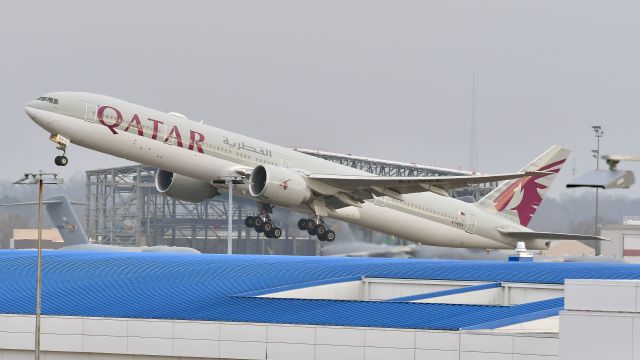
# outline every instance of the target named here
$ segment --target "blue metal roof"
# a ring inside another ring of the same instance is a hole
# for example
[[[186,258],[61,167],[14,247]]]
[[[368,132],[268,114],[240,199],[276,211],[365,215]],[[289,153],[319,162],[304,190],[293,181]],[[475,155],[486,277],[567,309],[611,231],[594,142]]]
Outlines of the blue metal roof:
[[[483,261],[305,257],[283,256],[141,253],[103,253],[48,251],[44,255],[43,313],[53,315],[224,321],[434,329],[456,329],[477,327],[483,324],[507,323],[512,319],[526,318],[539,314],[552,314],[562,307],[562,298],[514,306],[492,306],[360,301],[258,298],[245,295],[307,286],[311,284],[350,280],[362,277],[549,283],[562,283],[567,278],[640,279],[640,266],[628,264],[576,263],[516,263]],[[35,306],[35,251],[0,251],[0,313],[33,314]]]

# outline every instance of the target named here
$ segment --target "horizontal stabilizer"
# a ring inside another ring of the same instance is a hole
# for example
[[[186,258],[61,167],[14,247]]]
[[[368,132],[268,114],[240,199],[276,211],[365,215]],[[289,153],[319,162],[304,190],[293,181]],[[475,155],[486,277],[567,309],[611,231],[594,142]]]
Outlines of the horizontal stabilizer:
[[[497,229],[501,234],[515,239],[524,241],[531,240],[541,239],[542,240],[590,240],[609,241],[609,239],[604,238],[597,236],[590,235],[572,234],[560,233],[546,232],[524,231],[512,231],[499,228]]]

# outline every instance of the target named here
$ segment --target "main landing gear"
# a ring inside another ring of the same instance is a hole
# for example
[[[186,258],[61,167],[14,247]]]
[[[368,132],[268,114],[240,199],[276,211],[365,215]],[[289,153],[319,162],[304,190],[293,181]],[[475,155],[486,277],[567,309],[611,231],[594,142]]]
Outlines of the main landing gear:
[[[59,135],[54,135],[52,134],[49,139],[58,145],[56,148],[61,151],[62,151],[62,155],[56,156],[54,160],[55,165],[60,166],[66,166],[68,163],[68,159],[65,155],[67,146],[70,142],[69,140]]]
[[[264,233],[267,238],[272,238],[277,239],[281,237],[283,233],[282,229],[274,225],[269,217],[255,216],[249,216],[245,218],[245,225],[250,228],[254,228],[258,233]]]
[[[329,229],[327,225],[321,217],[317,216],[314,218],[303,218],[298,221],[298,228],[301,230],[306,230],[309,235],[316,235],[320,241],[324,241],[331,242],[335,240],[336,236],[335,232]]]
[[[250,228],[254,228],[258,233],[264,233],[267,238],[272,238],[277,239],[281,237],[283,233],[282,229],[274,225],[271,220],[270,215],[272,213],[273,207],[271,205],[259,202],[258,204],[258,208],[260,212],[260,216],[249,216],[245,218],[245,225]]]

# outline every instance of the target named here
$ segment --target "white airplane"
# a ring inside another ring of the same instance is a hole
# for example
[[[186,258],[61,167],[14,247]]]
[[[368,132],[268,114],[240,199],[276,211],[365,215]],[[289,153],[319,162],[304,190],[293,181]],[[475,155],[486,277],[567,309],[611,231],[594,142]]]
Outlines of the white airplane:
[[[159,192],[183,201],[200,202],[228,189],[227,181],[233,181],[235,194],[258,201],[258,214],[246,219],[245,224],[272,238],[279,238],[283,231],[271,222],[272,206],[281,206],[309,215],[299,220],[298,227],[323,241],[333,241],[337,236],[325,223],[324,218],[338,219],[418,243],[438,246],[492,249],[515,249],[517,242],[523,242],[531,249],[548,249],[552,240],[604,240],[597,236],[536,232],[526,227],[567,157],[568,151],[557,146],[552,147],[518,173],[495,175],[420,177],[387,177],[377,176],[269,143],[193,121],[178,113],[165,113],[122,100],[102,95],[78,92],[56,92],[44,95],[25,104],[26,113],[34,122],[51,134],[50,138],[63,153],[54,160],[57,165],[64,166],[68,161],[65,154],[70,143],[133,161],[157,167],[156,186]],[[475,184],[507,180],[477,203],[468,203],[448,197],[448,190]]]

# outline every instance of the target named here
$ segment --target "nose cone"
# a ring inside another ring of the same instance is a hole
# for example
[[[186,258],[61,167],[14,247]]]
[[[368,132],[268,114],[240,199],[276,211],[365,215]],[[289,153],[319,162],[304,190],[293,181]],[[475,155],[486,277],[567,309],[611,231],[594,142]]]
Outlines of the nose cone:
[[[51,127],[53,122],[51,118],[47,114],[49,113],[43,109],[43,101],[33,100],[28,102],[25,106],[25,111],[29,118],[33,121],[39,126],[50,132],[52,131]]]
[[[35,121],[36,119],[36,111],[35,111],[37,107],[36,108],[38,101],[36,100],[32,100],[28,102],[27,102],[25,106],[25,111],[28,116],[33,120]]]

